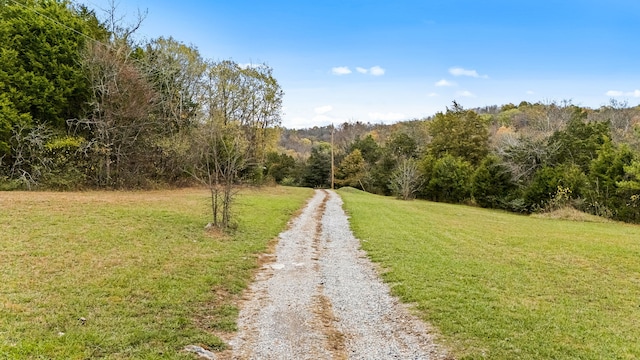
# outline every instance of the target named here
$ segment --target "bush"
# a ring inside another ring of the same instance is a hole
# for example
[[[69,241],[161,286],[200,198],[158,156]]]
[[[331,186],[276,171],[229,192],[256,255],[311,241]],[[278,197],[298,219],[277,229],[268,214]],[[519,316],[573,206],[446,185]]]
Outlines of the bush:
[[[42,185],[46,188],[58,190],[74,190],[83,187],[86,181],[86,174],[83,172],[88,168],[88,164],[81,151],[86,141],[80,137],[65,136],[52,139],[45,146],[44,158],[48,159],[49,167],[48,171],[42,176]]]
[[[25,184],[21,181],[16,179],[10,179],[7,177],[0,177],[0,191],[10,191],[21,190],[26,189],[26,188]]]
[[[470,181],[472,173],[471,164],[463,159],[450,155],[446,155],[434,162],[426,187],[425,194],[430,200],[454,203],[459,203],[469,199],[471,195],[470,186]]]
[[[484,159],[476,170],[471,178],[471,192],[477,204],[486,208],[506,208],[507,200],[515,186],[512,180],[512,175],[508,168],[503,164],[497,156],[490,155]]]
[[[530,211],[537,211],[550,207],[565,206],[582,197],[588,183],[587,177],[582,171],[578,165],[561,165],[563,166],[553,167],[545,166],[536,172],[531,183],[524,191],[524,200],[527,207]]]

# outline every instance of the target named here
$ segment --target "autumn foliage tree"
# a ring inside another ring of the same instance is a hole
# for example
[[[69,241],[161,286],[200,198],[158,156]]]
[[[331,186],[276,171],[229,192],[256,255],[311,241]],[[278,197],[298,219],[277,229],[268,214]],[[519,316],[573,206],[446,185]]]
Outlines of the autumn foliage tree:
[[[361,152],[359,149],[355,149],[342,160],[336,172],[336,184],[339,186],[347,186],[364,189],[363,181],[366,175],[366,164]]]

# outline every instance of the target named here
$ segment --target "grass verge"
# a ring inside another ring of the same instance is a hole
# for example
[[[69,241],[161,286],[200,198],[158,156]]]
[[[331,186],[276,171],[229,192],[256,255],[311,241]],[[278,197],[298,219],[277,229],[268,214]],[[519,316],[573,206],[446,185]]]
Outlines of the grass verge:
[[[235,208],[238,230],[231,235],[207,233],[204,229],[209,217],[208,192],[196,189],[146,192],[96,192],[74,193],[22,192],[0,193],[0,346],[0,359],[79,359],[94,358],[117,359],[191,359],[195,357],[180,351],[185,345],[198,344],[214,350],[224,348],[224,343],[214,334],[234,330],[238,310],[235,305],[242,290],[247,286],[258,263],[257,254],[265,250],[269,241],[285,228],[287,222],[312,193],[310,189],[284,188],[267,188],[259,191],[247,190],[240,193]]]
[[[371,258],[385,269],[382,276],[403,301],[416,304],[417,313],[439,330],[441,340],[451,349],[454,356],[461,359],[640,359],[640,247],[640,226],[616,223],[592,223],[528,217],[477,208],[420,201],[401,201],[348,189],[340,191],[354,232]]]

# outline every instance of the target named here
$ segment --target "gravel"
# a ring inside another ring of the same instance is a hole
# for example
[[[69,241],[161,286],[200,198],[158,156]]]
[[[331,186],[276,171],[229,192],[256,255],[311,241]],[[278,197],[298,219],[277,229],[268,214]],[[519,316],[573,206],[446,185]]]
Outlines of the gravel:
[[[359,246],[359,241],[353,236],[339,196],[333,191],[318,190],[299,216],[292,223],[289,230],[282,233],[275,251],[275,261],[265,265],[250,288],[239,316],[237,336],[229,342],[232,348],[229,357],[235,359],[447,359],[446,351],[434,343],[426,325],[408,312],[407,308],[390,295],[388,287],[381,282],[373,266]]]

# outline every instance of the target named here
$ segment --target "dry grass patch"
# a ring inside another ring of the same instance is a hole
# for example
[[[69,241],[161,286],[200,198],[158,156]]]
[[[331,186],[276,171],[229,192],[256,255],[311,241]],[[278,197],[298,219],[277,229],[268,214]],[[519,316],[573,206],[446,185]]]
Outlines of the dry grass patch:
[[[531,215],[532,217],[537,218],[543,218],[574,221],[583,222],[608,223],[615,222],[609,219],[603,217],[597,216],[580,211],[572,207],[565,207],[551,211],[539,213]]]

